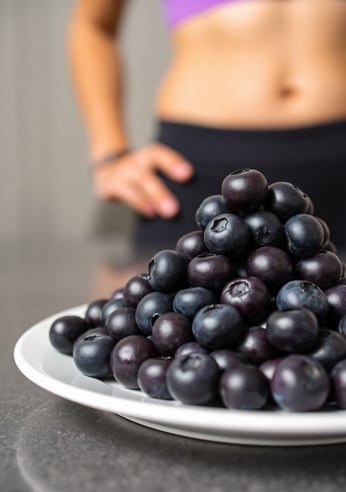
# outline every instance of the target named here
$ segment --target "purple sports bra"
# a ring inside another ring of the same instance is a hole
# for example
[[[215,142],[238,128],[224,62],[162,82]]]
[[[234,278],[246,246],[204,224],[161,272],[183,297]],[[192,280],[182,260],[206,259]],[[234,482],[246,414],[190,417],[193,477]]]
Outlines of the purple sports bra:
[[[236,2],[240,0],[161,0],[166,19],[168,24],[169,28],[174,28],[178,24],[188,17],[218,5]]]

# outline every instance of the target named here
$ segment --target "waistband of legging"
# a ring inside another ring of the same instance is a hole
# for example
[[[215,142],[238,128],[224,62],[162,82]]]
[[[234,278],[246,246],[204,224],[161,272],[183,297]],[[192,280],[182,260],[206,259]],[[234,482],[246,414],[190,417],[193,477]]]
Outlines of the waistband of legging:
[[[233,135],[237,136],[248,135],[269,136],[290,135],[294,136],[321,133],[340,131],[344,132],[346,128],[346,117],[339,119],[304,125],[290,126],[247,127],[235,127],[237,126],[223,127],[211,126],[189,122],[165,119],[158,118],[156,128],[156,134],[159,135],[171,130],[184,132],[221,136],[219,137]]]

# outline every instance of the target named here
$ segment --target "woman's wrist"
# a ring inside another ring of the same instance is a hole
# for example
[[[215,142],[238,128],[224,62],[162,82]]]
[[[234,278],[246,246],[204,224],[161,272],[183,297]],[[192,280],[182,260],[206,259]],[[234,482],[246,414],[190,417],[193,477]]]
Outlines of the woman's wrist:
[[[91,162],[91,168],[94,170],[108,166],[115,163],[118,159],[122,158],[130,152],[130,148],[125,148],[121,150],[114,150],[116,149],[106,152],[105,154],[101,155],[97,158],[93,159]]]

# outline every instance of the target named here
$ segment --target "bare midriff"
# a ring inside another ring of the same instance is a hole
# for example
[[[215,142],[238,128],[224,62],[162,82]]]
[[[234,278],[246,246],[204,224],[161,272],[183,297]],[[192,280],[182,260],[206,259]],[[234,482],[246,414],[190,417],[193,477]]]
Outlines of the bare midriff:
[[[346,3],[342,0],[249,0],[216,7],[185,20],[172,32],[173,56],[171,64],[160,86],[156,103],[156,114],[163,119],[220,127],[282,127],[306,125],[338,120],[346,117]]]

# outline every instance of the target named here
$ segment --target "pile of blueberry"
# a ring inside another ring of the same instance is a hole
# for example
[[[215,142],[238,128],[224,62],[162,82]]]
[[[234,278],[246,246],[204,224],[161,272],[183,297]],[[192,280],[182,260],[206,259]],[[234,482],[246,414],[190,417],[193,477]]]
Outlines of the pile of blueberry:
[[[98,378],[113,378],[128,389],[139,389],[152,398],[175,399],[185,404],[223,406],[234,409],[258,409],[276,406],[289,411],[312,411],[323,407],[346,408],[346,287],[345,268],[330,240],[328,225],[315,215],[311,198],[289,182],[276,182],[269,185],[264,175],[257,170],[246,169],[231,173],[222,182],[222,194],[210,196],[203,200],[196,212],[197,230],[185,234],[178,240],[175,250],[161,250],[149,262],[147,273],[134,276],[108,299],[99,299],[89,304],[84,317],[65,316],[55,320],[50,328],[50,341],[59,352],[72,355],[76,366],[85,375]]]

